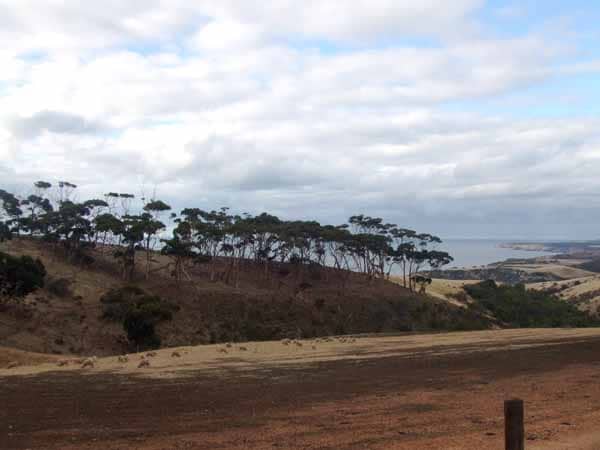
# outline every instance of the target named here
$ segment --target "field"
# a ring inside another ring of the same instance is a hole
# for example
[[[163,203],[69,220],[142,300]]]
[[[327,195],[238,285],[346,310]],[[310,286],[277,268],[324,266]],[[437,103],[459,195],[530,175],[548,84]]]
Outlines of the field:
[[[60,367],[56,359],[46,361],[33,354],[31,364],[0,371],[0,394],[5,408],[0,408],[0,424],[7,432],[0,435],[2,449],[260,449],[271,448],[294,449],[503,449],[502,400],[515,396],[526,399],[526,429],[529,449],[592,449],[597,443],[595,433],[600,420],[599,329],[513,330],[394,336],[361,336],[313,340],[185,347],[159,350],[155,356],[145,356],[151,366],[138,369],[142,354],[128,355],[128,362],[119,362],[116,357],[99,358],[94,368],[81,369],[81,363],[67,357],[68,364]],[[21,353],[21,364],[28,364],[27,354]]]
[[[437,298],[445,300],[458,306],[464,306],[464,304],[456,300],[454,297],[464,292],[463,288],[465,285],[478,283],[481,280],[455,280],[433,279],[431,284],[427,288],[427,292],[428,294]]]
[[[557,282],[532,283],[528,285],[528,288],[533,289],[554,291],[558,297],[565,301],[575,303],[579,309],[587,311],[594,314],[600,313],[600,276],[594,275],[581,278],[575,278]]]
[[[509,268],[531,273],[543,273],[553,275],[560,279],[570,279],[586,277],[595,275],[594,273],[578,268],[574,267],[570,264],[561,262],[555,263],[549,262],[551,263],[535,264],[503,264],[502,267]]]

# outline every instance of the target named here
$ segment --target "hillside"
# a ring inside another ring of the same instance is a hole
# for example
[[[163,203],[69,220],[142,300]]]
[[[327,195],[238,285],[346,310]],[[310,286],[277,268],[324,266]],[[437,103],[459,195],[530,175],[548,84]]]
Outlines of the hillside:
[[[176,281],[170,274],[167,256],[152,254],[149,279],[137,272],[131,283],[178,306],[171,321],[163,321],[156,326],[163,347],[234,341],[305,338],[337,334],[431,330],[474,329],[488,327],[488,320],[443,300],[416,294],[394,283],[369,279],[361,274],[324,268],[307,269],[300,284],[296,273],[286,264],[274,266],[267,277],[263,268],[249,262],[244,265],[237,288],[218,280],[210,282],[209,267],[198,263],[189,270],[190,279]],[[21,302],[3,302],[0,312],[0,345],[41,353],[110,355],[132,350],[121,323],[103,319],[101,297],[110,289],[124,286],[117,263],[112,256],[113,249],[99,247],[90,251],[94,262],[89,265],[71,264],[53,247],[36,240],[21,238],[0,244],[0,250],[15,255],[27,255],[41,259],[48,273],[45,287],[29,295]],[[217,267],[217,274],[223,273],[228,262],[222,259]]]

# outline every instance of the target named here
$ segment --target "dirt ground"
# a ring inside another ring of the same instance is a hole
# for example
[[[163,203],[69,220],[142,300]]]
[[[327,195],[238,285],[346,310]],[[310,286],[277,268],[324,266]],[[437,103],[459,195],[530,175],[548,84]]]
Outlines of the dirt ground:
[[[600,448],[600,436],[593,433],[600,428],[600,329],[590,330],[515,330],[466,333],[346,338],[285,344],[280,342],[178,348],[179,356],[172,356],[173,350],[163,350],[149,358],[150,368],[137,369],[142,355],[129,355],[128,363],[118,363],[115,358],[101,358],[93,369],[81,369],[78,362],[60,368],[53,362],[0,370],[0,449],[153,449],[503,449],[503,400],[516,396],[525,399],[527,448],[544,450]]]
[[[141,355],[129,355],[129,362],[119,366],[114,358],[99,359],[94,369],[84,370],[74,363],[58,368],[54,362],[0,371],[0,449],[269,449],[503,449],[502,400],[517,396],[525,399],[528,449],[600,449],[600,437],[593,434],[600,422],[600,330],[515,330],[431,335],[345,338],[320,343],[249,343],[243,351],[238,345],[179,348],[180,357],[172,357],[172,350],[163,350],[150,359],[150,369],[137,369]]]

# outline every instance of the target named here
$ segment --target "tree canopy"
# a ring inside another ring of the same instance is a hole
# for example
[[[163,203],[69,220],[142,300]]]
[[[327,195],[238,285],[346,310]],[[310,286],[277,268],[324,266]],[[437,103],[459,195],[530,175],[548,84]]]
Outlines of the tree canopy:
[[[241,265],[251,261],[263,267],[266,277],[275,265],[285,263],[295,267],[299,276],[310,267],[327,267],[341,271],[362,273],[371,280],[388,279],[394,268],[401,273],[405,287],[416,289],[415,275],[424,268],[440,268],[453,260],[449,254],[436,248],[442,242],[439,237],[409,229],[363,214],[351,216],[345,225],[323,225],[314,220],[287,221],[266,212],[256,215],[231,213],[227,207],[216,209],[185,208],[178,214],[172,213],[163,219],[172,206],[155,198],[136,206],[137,199],[133,194],[112,192],[105,194],[103,199],[75,200],[77,185],[64,181],[54,184],[44,181],[36,181],[33,193],[24,199],[0,189],[0,240],[8,239],[14,234],[22,234],[43,239],[65,249],[69,257],[78,258],[91,246],[112,246],[122,269],[123,278],[130,279],[135,275],[136,252],[144,252],[146,259],[145,275],[149,276],[153,251],[159,251],[173,260],[173,276],[179,278],[187,276],[186,265],[200,261],[209,264],[211,280],[216,280],[216,260],[227,261],[228,270],[220,276],[223,281],[237,285]]]

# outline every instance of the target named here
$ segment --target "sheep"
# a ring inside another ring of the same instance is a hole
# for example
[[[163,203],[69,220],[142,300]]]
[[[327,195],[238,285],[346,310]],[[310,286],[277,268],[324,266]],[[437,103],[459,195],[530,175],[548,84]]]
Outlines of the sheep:
[[[226,342],[226,347],[229,348],[233,347],[232,346],[232,345],[229,341],[227,344]]]
[[[62,367],[68,365],[69,363],[69,361],[67,360],[60,360],[57,362],[57,366],[60,367]]]
[[[302,343],[298,341],[294,341],[294,344],[299,347],[302,347],[303,345]]]
[[[94,368],[95,364],[95,360],[92,358],[88,358],[84,360],[81,367],[82,369],[89,368]]]
[[[139,362],[141,363],[138,364],[138,368],[150,367],[150,361],[146,359],[143,360]]]
[[[128,361],[128,356],[126,355],[122,355],[118,357],[118,362],[123,363],[129,362]]]
[[[249,349],[245,348],[247,347],[241,346],[239,348],[240,351],[246,351]]]
[[[157,353],[153,351],[151,352],[149,352],[145,355],[148,357],[156,357],[157,355]]]
[[[283,339],[281,342],[282,344],[288,346],[286,345],[290,345],[291,341],[288,339]]]

